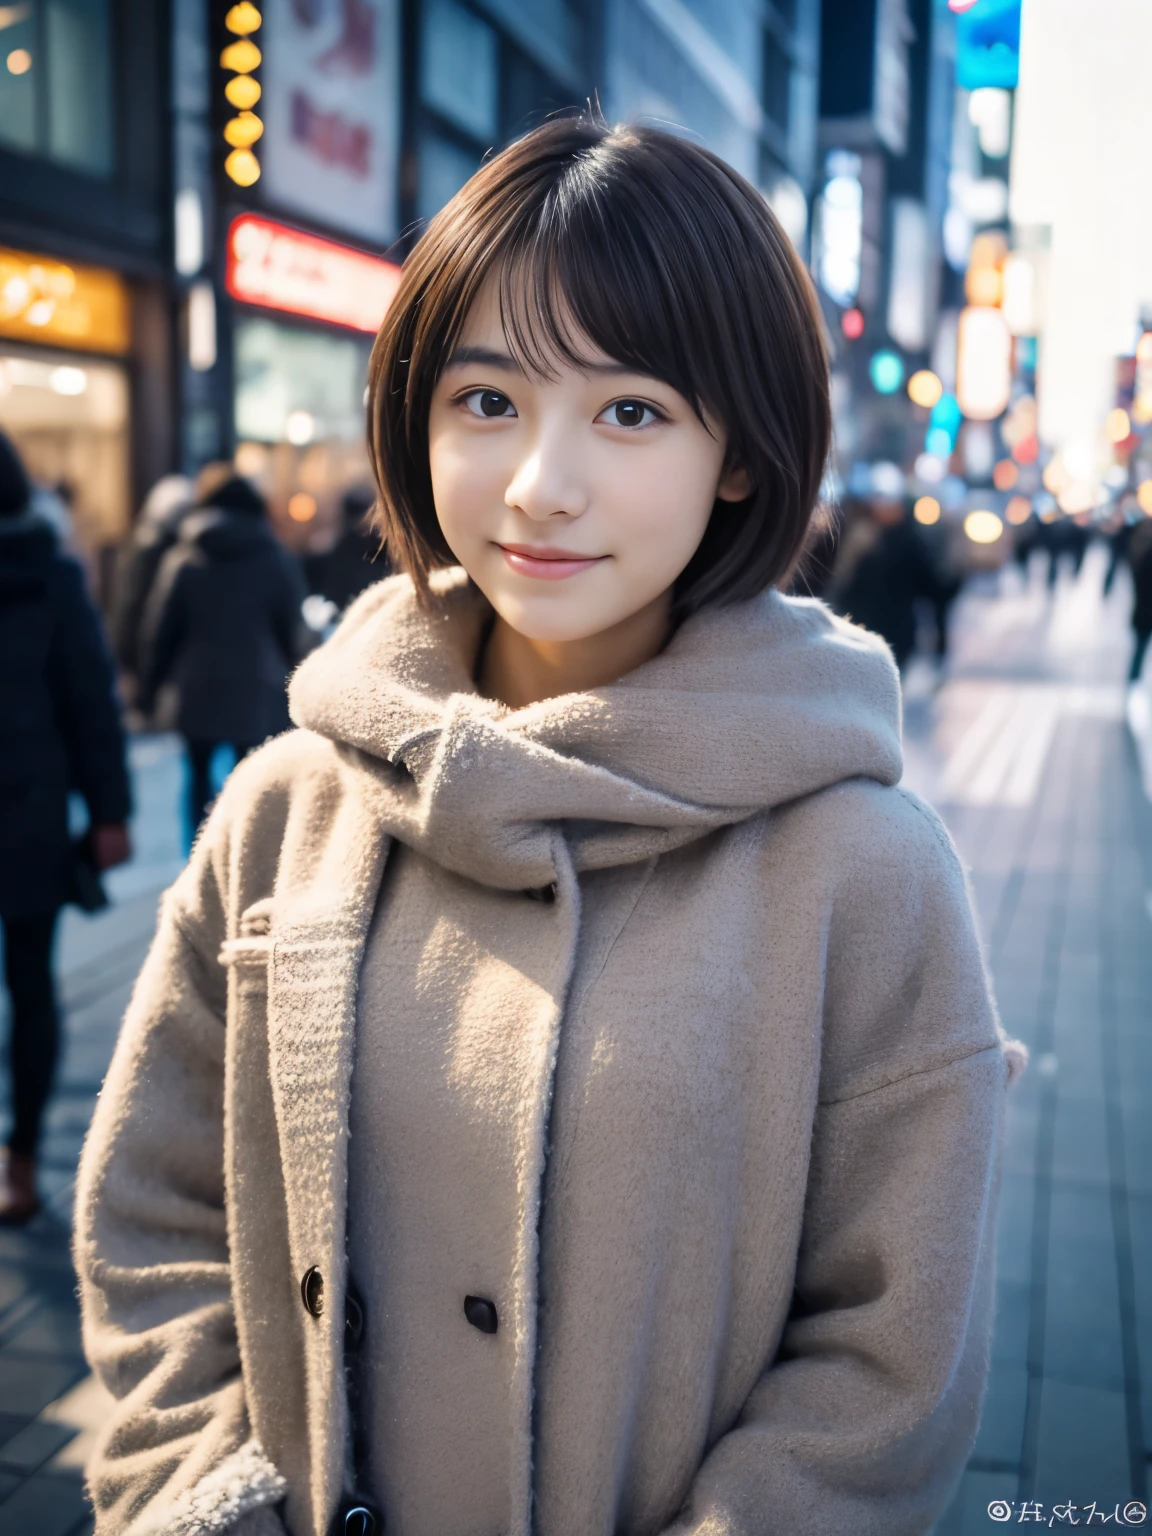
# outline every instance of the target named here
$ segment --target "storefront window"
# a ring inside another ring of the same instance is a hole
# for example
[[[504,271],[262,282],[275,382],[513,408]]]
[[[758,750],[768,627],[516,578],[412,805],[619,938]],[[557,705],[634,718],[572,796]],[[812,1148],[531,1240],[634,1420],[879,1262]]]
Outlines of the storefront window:
[[[111,64],[111,27],[108,0],[26,0],[0,9],[0,145],[47,158],[69,168],[96,175],[108,175],[113,167]]]
[[[236,330],[236,376],[235,423],[238,438],[272,443],[286,441],[300,447],[324,439],[358,441],[364,438],[364,394],[371,340],[312,332],[256,318],[241,321]]]

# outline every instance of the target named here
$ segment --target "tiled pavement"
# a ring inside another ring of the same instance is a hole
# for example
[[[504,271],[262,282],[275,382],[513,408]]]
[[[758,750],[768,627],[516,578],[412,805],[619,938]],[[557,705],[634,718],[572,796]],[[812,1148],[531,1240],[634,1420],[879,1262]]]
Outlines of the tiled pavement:
[[[116,1028],[151,935],[159,891],[173,879],[180,865],[180,827],[174,811],[182,778],[175,744],[167,737],[135,740],[132,751],[138,810],[133,830],[136,853],[134,864],[108,878],[115,905],[91,919],[66,911],[60,938],[60,969],[67,1030],[59,1087],[48,1118],[41,1184],[48,1199],[46,1210],[25,1231],[0,1230],[0,1536],[77,1536],[92,1529],[82,1489],[82,1466],[105,1405],[81,1353],[69,1243],[69,1219],[73,1177],[80,1146],[114,1041]]]
[[[1152,842],[1152,811],[1141,791],[1141,765],[1124,721],[1125,589],[1101,601],[1102,560],[1092,552],[1079,583],[1064,579],[1050,604],[1040,582],[970,591],[958,610],[949,680],[938,689],[924,667],[909,677],[907,716],[908,781],[940,807],[969,866],[1005,1024],[1032,1048],[1033,1064],[1010,1098],[999,1236],[998,1315],[991,1382],[974,1456],[936,1536],[966,1536],[991,1530],[990,1503],[1013,1524],[1097,1524],[1146,1492],[1152,1433]],[[70,1038],[47,1143],[49,1210],[25,1233],[0,1233],[0,1532],[5,1536],[77,1536],[90,1529],[79,1472],[103,1405],[79,1353],[67,1224],[73,1170],[83,1131],[132,980],[149,938],[157,893],[179,864],[175,803],[180,773],[171,742],[145,739],[134,747],[141,807],[136,865],[117,875],[119,905],[94,920],[69,915],[61,949]],[[1137,723],[1152,722],[1152,694],[1137,698]],[[1152,786],[1152,730],[1145,779]]]

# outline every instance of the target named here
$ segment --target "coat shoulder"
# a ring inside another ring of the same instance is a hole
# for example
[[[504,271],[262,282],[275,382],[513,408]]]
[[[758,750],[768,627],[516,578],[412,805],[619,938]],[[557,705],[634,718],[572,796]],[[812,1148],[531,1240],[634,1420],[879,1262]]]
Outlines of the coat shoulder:
[[[913,792],[899,785],[889,786],[867,778],[849,778],[773,812],[783,835],[801,844],[807,859],[832,872],[838,882],[863,880],[880,886],[892,882],[904,889],[913,876],[957,883],[964,888],[964,873],[953,841],[938,814]]]

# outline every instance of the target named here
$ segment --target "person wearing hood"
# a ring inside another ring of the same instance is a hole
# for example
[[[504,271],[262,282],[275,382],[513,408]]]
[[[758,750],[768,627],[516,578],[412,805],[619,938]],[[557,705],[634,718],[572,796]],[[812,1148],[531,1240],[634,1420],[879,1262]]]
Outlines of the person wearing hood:
[[[80,792],[89,816],[89,858],[100,871],[124,861],[130,853],[126,824],[131,800],[124,739],[111,656],[79,563],[59,550],[56,532],[34,509],[33,490],[11,440],[0,432],[0,926],[3,930],[5,982],[10,1002],[9,1056],[12,1090],[12,1117],[0,1181],[0,1223],[23,1223],[37,1212],[36,1153],[59,1050],[60,1022],[51,959],[59,911],[73,893],[75,851],[69,825],[69,793]]]
[[[332,548],[305,559],[305,572],[310,591],[331,603],[336,613],[342,613],[361,592],[390,573],[390,565],[379,538],[366,523],[375,501],[375,492],[367,487],[355,486],[345,491],[341,500],[341,529]]]
[[[217,746],[231,745],[238,760],[266,739],[289,726],[285,685],[288,674],[300,654],[301,610],[306,588],[298,561],[277,540],[267,522],[264,502],[248,480],[235,475],[202,496],[195,512],[182,518],[178,539],[160,567],[144,618],[145,645],[141,669],[140,708],[150,714],[161,686],[174,683],[177,694],[176,726],[185,739],[189,768],[189,825],[194,835],[212,797],[210,767]]]
[[[761,195],[721,161],[686,139],[582,116],[550,121],[490,161],[439,214],[412,253],[372,355],[368,422],[388,545],[402,572],[370,589],[292,679],[292,731],[239,765],[171,893],[121,1035],[81,1164],[76,1247],[89,1360],[118,1401],[89,1469],[98,1536],[227,1532],[234,1536],[736,1536],[927,1533],[947,1502],[974,1440],[989,1352],[999,1130],[1007,1078],[1023,1057],[998,1027],[958,859],[937,816],[900,787],[899,682],[886,645],[810,600],[782,596],[817,497],[830,436],[827,366],[812,283]]]

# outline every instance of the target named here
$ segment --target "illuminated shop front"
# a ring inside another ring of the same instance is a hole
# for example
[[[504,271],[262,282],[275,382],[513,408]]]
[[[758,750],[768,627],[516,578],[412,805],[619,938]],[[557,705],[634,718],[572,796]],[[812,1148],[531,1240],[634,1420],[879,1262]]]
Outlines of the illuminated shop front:
[[[364,400],[372,341],[400,279],[400,269],[390,262],[248,212],[237,217],[229,228],[226,252],[226,289],[239,306],[233,320],[234,420],[237,467],[257,480],[268,495],[273,516],[286,541],[301,549],[325,542],[333,529],[339,499],[346,488],[371,481],[365,442]]]
[[[129,526],[131,510],[128,358],[131,348],[129,293],[123,279],[112,270],[62,262],[51,257],[0,247],[0,426],[14,439],[36,483],[57,490],[73,515],[76,544],[88,554],[118,543]]]

